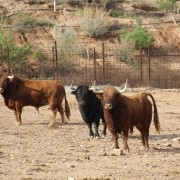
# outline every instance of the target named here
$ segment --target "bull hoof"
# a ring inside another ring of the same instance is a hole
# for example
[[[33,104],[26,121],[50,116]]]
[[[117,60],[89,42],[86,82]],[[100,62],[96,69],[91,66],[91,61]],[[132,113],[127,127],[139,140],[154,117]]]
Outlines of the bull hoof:
[[[89,139],[93,139],[95,137],[93,136],[89,136]]]
[[[21,122],[16,122],[16,125],[19,125],[17,126],[21,125]]]
[[[100,136],[95,136],[96,139],[100,139]]]
[[[62,124],[69,124],[67,123],[69,122],[66,121],[62,122]]]
[[[149,148],[144,148],[143,150],[144,152],[148,152]]]
[[[102,136],[102,138],[106,137],[106,134],[102,134],[101,138]]]
[[[48,125],[49,128],[54,128],[55,127],[55,123],[51,123],[49,124]]]

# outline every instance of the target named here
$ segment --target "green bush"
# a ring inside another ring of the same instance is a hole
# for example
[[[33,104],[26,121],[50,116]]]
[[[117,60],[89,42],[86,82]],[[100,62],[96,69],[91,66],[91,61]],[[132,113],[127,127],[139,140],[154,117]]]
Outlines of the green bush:
[[[159,10],[167,10],[168,11],[173,10],[178,6],[176,4],[177,0],[158,0],[156,1],[157,7]]]
[[[131,41],[129,40],[131,40],[135,42],[135,48],[139,50],[141,49],[145,49],[153,45],[154,43],[154,39],[153,34],[146,29],[147,28],[142,27],[141,22],[140,20],[139,23],[138,21],[135,27],[132,31],[128,30],[125,30],[121,31],[120,35],[120,39],[123,40]]]
[[[89,36],[98,38],[97,37],[102,35],[106,33],[107,32],[109,27],[108,27],[110,23],[110,18],[107,12],[101,9],[95,8],[85,7],[82,12],[79,11],[80,26],[84,33]]]
[[[37,61],[42,62],[42,61],[47,60],[47,58],[44,54],[40,49],[38,49],[34,51],[32,55],[32,58]]]

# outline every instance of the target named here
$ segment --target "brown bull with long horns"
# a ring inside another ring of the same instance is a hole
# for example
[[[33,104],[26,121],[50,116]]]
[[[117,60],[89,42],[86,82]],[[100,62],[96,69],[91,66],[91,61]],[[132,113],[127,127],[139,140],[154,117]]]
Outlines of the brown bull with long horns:
[[[155,101],[153,97],[150,93],[145,93],[139,94],[132,96],[128,96],[128,97],[122,94],[123,91],[120,93],[116,88],[112,86],[108,86],[103,89],[103,92],[96,92],[98,97],[101,101],[103,108],[105,120],[107,124],[108,129],[112,135],[115,143],[115,148],[119,148],[118,141],[118,134],[122,133],[123,137],[124,145],[124,150],[128,150],[129,152],[128,142],[127,144],[129,130],[132,131],[134,126],[140,131],[143,147],[144,145],[144,150],[148,150],[149,146],[148,140],[149,136],[149,130],[152,119],[152,106],[150,100],[147,98],[149,97],[152,99],[154,108],[154,120],[155,128],[157,132],[160,132],[160,126],[157,109]]]

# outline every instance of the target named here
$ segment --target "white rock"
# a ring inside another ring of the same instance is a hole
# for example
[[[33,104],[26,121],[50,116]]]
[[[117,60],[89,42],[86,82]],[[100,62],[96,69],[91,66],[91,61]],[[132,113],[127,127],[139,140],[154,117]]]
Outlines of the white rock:
[[[168,143],[165,143],[164,146],[167,147],[172,147],[172,144]]]
[[[75,180],[75,178],[73,177],[69,177],[68,180]]]

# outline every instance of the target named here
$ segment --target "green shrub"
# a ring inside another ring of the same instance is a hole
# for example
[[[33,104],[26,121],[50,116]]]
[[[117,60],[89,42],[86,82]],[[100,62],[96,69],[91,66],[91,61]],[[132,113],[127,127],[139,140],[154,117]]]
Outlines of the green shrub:
[[[158,0],[156,1],[157,7],[159,10],[165,10],[170,11],[168,10],[173,10],[178,6],[176,4],[177,0]]]
[[[47,60],[47,58],[44,54],[40,49],[38,49],[34,51],[32,55],[32,57],[33,59],[38,61],[41,62],[45,60]]]
[[[14,36],[13,32],[9,29],[5,29],[0,26],[0,43],[2,46],[2,59],[5,61],[8,57],[8,51],[7,46],[9,49],[9,59],[12,65],[17,65],[24,64],[26,61],[30,52],[30,45],[26,44],[22,45],[24,46],[19,46],[14,43]]]
[[[123,40],[131,41],[129,40],[131,40],[135,42],[135,45],[136,49],[140,50],[141,49],[145,49],[149,46],[152,46],[154,43],[154,39],[153,34],[146,29],[147,28],[142,27],[141,22],[140,20],[139,23],[138,21],[135,27],[132,31],[125,30],[121,31],[120,35],[120,39]]]
[[[79,11],[80,26],[84,33],[89,36],[92,37],[96,37],[100,36],[104,34],[108,31],[108,27],[110,22],[110,18],[107,12],[101,9],[95,8],[85,7],[82,12]]]

